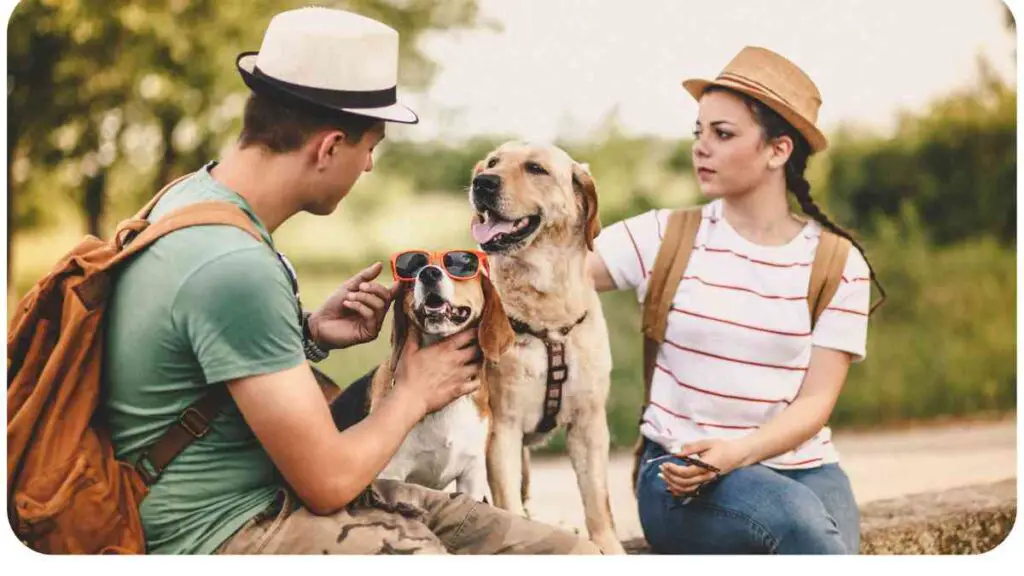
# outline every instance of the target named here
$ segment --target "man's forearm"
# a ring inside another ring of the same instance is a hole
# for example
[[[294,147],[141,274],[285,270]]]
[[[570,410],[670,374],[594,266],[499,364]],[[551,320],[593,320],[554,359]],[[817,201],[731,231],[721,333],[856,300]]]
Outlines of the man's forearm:
[[[340,438],[344,453],[338,456],[344,464],[340,471],[346,477],[343,483],[346,492],[350,493],[353,498],[376,478],[392,458],[410,431],[422,418],[426,411],[424,401],[401,388],[397,388],[382,399],[378,407],[363,420],[340,433]]]

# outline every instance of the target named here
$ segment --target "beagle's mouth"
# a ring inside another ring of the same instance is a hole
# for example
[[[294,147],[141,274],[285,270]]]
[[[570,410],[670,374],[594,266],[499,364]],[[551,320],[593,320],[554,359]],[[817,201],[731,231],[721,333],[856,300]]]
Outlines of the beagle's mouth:
[[[469,306],[456,306],[446,300],[439,294],[433,292],[426,294],[422,306],[416,312],[421,322],[425,325],[428,323],[437,323],[448,321],[456,325],[464,324],[469,318],[472,312]]]
[[[540,213],[516,219],[507,218],[496,211],[489,208],[477,213],[478,221],[472,224],[472,235],[486,253],[498,253],[505,252],[518,247],[538,229],[541,223],[541,217]]]

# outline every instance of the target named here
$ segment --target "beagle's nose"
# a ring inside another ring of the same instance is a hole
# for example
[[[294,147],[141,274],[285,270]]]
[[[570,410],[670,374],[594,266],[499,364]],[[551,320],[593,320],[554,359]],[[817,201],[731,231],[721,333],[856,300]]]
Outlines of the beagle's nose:
[[[501,188],[501,180],[500,176],[489,174],[480,174],[473,179],[472,185],[474,193],[490,196],[497,194]]]
[[[442,270],[436,266],[431,265],[423,268],[418,275],[418,279],[426,286],[435,286],[442,280]]]

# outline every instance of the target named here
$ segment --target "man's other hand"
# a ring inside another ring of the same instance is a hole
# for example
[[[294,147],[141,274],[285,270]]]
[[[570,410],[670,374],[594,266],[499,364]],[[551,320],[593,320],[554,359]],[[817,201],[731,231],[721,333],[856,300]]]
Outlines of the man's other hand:
[[[315,342],[323,349],[340,349],[374,340],[378,335],[395,293],[395,286],[389,288],[375,281],[383,267],[379,261],[363,270],[341,285],[310,318],[310,332]]]

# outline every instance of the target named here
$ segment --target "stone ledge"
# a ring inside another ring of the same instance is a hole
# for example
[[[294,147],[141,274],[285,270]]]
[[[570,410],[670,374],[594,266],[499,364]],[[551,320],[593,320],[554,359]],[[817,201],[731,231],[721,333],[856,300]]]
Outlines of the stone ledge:
[[[1016,478],[1004,481],[937,492],[924,493],[867,503],[861,507],[861,554],[881,555],[892,554],[901,555],[924,554],[930,555],[979,554],[992,550],[1006,538],[1014,526],[1017,513]],[[622,542],[628,554],[647,554],[651,552],[642,537]]]

